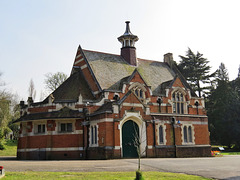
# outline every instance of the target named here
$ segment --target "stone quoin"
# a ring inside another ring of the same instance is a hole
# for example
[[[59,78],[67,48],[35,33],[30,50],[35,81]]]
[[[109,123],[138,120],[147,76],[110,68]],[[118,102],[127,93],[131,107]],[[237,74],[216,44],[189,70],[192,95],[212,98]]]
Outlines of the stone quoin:
[[[141,157],[195,157],[210,156],[211,147],[209,142],[208,119],[206,115],[204,99],[197,96],[173,62],[173,57],[171,53],[165,54],[162,62],[137,58],[135,44],[138,40],[137,36],[132,34],[127,20],[125,33],[117,39],[122,43],[120,55],[87,50],[78,47],[69,78],[44,100],[40,102],[34,102],[30,96],[27,102],[20,101],[21,116],[15,123],[20,123],[20,128],[17,155],[18,159],[48,160],[57,159],[101,159],[124,158],[138,158],[136,143],[138,138]]]

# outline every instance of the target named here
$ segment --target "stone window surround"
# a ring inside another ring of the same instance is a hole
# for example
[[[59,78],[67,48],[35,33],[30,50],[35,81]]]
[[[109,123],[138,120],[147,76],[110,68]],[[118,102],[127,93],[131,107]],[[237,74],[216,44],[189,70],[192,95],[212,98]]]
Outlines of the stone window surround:
[[[75,121],[69,120],[58,120],[56,121],[57,127],[57,132],[61,134],[63,133],[67,133],[65,134],[69,133],[73,133],[75,130]],[[61,131],[61,124],[67,124],[68,123],[72,123],[72,131]]]
[[[39,121],[37,122],[33,122],[33,126],[34,130],[33,129],[34,133],[35,134],[46,134],[47,130],[47,125],[46,121]],[[38,132],[38,126],[41,125],[41,132]],[[43,133],[43,128],[42,130],[43,126],[44,125],[45,125],[44,129],[45,127],[45,131]]]
[[[133,83],[129,86],[129,90],[132,90],[135,95],[141,100],[144,102],[145,102],[146,96],[145,94],[147,90],[144,85],[145,84],[138,83],[140,82],[135,82]]]
[[[182,121],[181,124],[182,122],[181,129],[182,141],[182,145],[195,145],[195,135],[194,128],[193,124],[192,124],[188,122],[186,122],[186,123]],[[184,127],[188,128],[187,129],[187,139],[189,136],[188,132],[189,134],[188,129],[190,126],[191,128],[192,142],[185,142],[184,139]]]
[[[157,131],[156,136],[158,145],[166,145],[166,140],[167,142],[166,137],[166,125],[163,123],[157,123],[156,128],[156,133]],[[163,134],[163,143],[160,143],[160,139],[159,134],[160,133],[159,130],[160,126],[162,126]]]
[[[171,93],[171,100],[170,100],[172,107],[172,113],[174,113],[178,114],[180,113],[174,112],[174,108],[173,107],[174,103],[178,102],[175,98],[175,102],[173,99],[173,97],[172,99],[174,93],[177,93],[182,94],[183,98],[182,101],[178,101],[183,103],[183,114],[188,114],[188,111],[186,97],[187,93],[185,92],[183,88],[177,87],[176,89],[175,87]],[[176,110],[177,112],[177,108],[176,106]],[[182,113],[180,112],[181,115]]]
[[[92,147],[96,147],[100,146],[98,144],[99,139],[98,134],[99,136],[99,130],[98,130],[99,128],[97,124],[98,123],[91,123],[89,127],[89,146]],[[93,134],[93,138],[92,136]]]

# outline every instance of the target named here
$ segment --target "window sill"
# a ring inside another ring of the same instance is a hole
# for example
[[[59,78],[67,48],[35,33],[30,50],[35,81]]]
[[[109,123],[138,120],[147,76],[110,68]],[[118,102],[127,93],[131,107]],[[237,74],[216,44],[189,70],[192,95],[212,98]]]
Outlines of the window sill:
[[[57,133],[73,133],[73,131],[60,131]]]
[[[44,132],[37,132],[33,134],[37,135],[43,135],[47,133]]]

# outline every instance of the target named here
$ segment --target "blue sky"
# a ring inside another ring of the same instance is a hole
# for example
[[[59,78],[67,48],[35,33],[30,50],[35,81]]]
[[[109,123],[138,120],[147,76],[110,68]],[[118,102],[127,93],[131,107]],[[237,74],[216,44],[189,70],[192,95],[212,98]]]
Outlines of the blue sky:
[[[175,61],[179,61],[178,55],[184,55],[189,46],[194,52],[200,51],[209,61],[213,71],[217,69],[222,61],[225,64],[229,72],[230,79],[236,79],[240,62],[239,58],[240,27],[239,23],[240,13],[239,8],[240,2],[236,0],[193,0],[144,0],[100,0],[43,0],[39,1],[29,0],[0,0],[0,70],[3,74],[1,78],[7,84],[4,88],[19,95],[19,100],[26,100],[28,96],[28,89],[30,80],[33,79],[37,93],[36,101],[39,100],[41,92],[45,92],[44,83],[44,75],[50,72],[63,72],[69,75],[71,70],[76,51],[79,44],[85,49],[117,54],[119,54],[121,46],[117,39],[125,30],[125,21],[129,19],[132,33],[138,36],[139,40],[136,44],[138,58],[162,61],[164,54],[169,52],[173,53]]]

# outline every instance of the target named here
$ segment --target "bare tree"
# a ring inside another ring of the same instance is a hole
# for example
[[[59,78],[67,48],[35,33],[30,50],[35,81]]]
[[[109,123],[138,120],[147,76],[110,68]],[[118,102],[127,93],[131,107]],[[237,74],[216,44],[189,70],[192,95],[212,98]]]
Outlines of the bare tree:
[[[46,92],[42,91],[40,92],[40,96],[39,100],[42,101],[46,98],[48,94]]]
[[[56,72],[58,73],[49,73],[45,75],[46,78],[44,82],[46,86],[46,87],[49,91],[53,91],[59,87],[67,78],[67,75],[65,73],[61,72]]]
[[[5,84],[1,79],[0,77],[0,86],[4,86]],[[0,71],[0,76],[1,78],[2,74]]]
[[[34,100],[36,96],[36,92],[33,80],[31,78],[28,91],[29,93],[29,97],[32,97],[33,99]]]
[[[136,180],[142,179],[141,166],[141,157],[145,154],[146,150],[146,147],[142,148],[142,145],[146,143],[146,137],[144,137],[144,129],[143,124],[142,122],[141,128],[140,130],[134,126],[134,138],[133,143],[136,148],[138,156],[138,170],[136,172]]]

